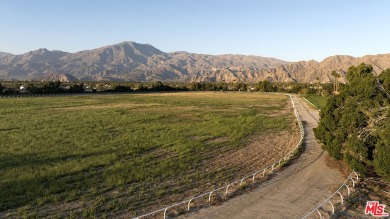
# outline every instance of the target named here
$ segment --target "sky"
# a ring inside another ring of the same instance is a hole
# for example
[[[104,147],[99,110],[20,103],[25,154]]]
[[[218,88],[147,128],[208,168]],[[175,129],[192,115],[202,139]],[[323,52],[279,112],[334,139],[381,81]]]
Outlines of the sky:
[[[0,51],[15,54],[20,54],[41,48],[71,52],[86,50],[127,41],[150,44],[164,52],[183,51],[213,55],[228,54],[256,55],[276,58],[288,61],[315,60],[320,61],[329,56],[336,55],[344,55],[361,56],[371,54],[390,53],[390,1],[386,0],[236,0],[39,0],[0,0]]]

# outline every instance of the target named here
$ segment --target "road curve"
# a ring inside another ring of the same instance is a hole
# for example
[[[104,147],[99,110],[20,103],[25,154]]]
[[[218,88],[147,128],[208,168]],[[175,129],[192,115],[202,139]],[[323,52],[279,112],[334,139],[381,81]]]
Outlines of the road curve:
[[[256,189],[250,192],[231,199],[219,206],[206,208],[202,209],[197,212],[187,214],[180,217],[181,218],[205,219],[206,218],[235,218],[240,219],[267,218],[301,218],[330,195],[342,182],[343,178],[340,172],[327,166],[326,159],[327,153],[321,149],[320,145],[316,142],[312,129],[318,125],[319,114],[317,110],[310,108],[307,103],[296,96],[292,96],[304,126],[305,132],[304,142],[305,148],[301,156],[291,165],[285,169],[279,172],[270,180],[262,184]]]

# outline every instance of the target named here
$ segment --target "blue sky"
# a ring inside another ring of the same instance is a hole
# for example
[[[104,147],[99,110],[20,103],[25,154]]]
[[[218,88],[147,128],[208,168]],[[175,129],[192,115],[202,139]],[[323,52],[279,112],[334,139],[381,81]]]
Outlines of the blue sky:
[[[320,61],[328,56],[339,54],[358,56],[369,54],[390,53],[390,1],[382,0],[263,0],[129,0],[0,0],[0,51],[19,54],[40,48],[72,52],[100,47],[125,41],[131,41],[150,44],[165,52],[182,51],[211,54],[233,54],[256,55],[278,58],[289,61],[294,61],[314,59]]]

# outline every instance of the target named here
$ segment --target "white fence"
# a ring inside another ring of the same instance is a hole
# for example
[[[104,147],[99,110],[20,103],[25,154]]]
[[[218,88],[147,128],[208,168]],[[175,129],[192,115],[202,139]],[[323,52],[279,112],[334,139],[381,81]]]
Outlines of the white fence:
[[[0,99],[5,98],[20,98],[39,97],[50,97],[69,96],[80,96],[99,95],[111,95],[122,94],[126,94],[141,93],[139,92],[101,92],[89,93],[85,92],[87,93],[61,93],[43,94],[16,94],[4,95],[0,95]]]
[[[330,209],[331,214],[332,213],[333,215],[335,211],[334,204],[332,203],[339,203],[344,204],[344,197],[341,192],[341,190],[346,189],[347,191],[347,195],[349,196],[351,191],[349,185],[347,185],[352,183],[352,188],[354,188],[356,183],[358,182],[359,178],[358,174],[354,171],[352,171],[352,172],[343,184],[332,194],[323,202],[306,215],[303,219],[306,219],[312,217],[317,214],[320,218],[320,219],[324,216],[320,213],[322,212],[327,204]],[[307,102],[317,109],[319,108],[314,105],[314,104],[304,97],[302,96]],[[336,197],[339,197],[339,202],[337,201]]]
[[[202,194],[196,196],[180,202],[171,205],[149,213],[135,217],[135,219],[138,219],[151,216],[157,216],[157,214],[161,213],[162,218],[166,219],[168,210],[178,206],[185,205],[187,211],[191,210],[191,205],[194,201],[202,198],[207,199],[206,202],[211,202],[213,195],[218,192],[222,192],[226,196],[229,192],[229,188],[236,185],[242,186],[244,182],[254,183],[257,178],[264,177],[268,174],[273,172],[276,168],[280,167],[282,163],[292,158],[303,142],[304,134],[304,129],[293,99],[291,95],[287,95],[290,97],[294,112],[300,131],[300,140],[290,153],[285,156],[278,161],[257,171],[243,177],[230,183]]]
[[[309,104],[313,106],[315,109],[320,110],[319,108],[306,98],[303,96],[301,97],[306,100]]]
[[[354,188],[356,183],[358,182],[359,178],[358,174],[354,171],[352,171],[352,172],[343,184],[332,194],[323,202],[306,215],[303,219],[308,219],[306,218],[314,217],[317,213],[320,218],[320,219],[324,218],[320,211],[324,211],[326,207],[330,209],[331,214],[334,214],[335,210],[334,204],[332,203],[339,203],[343,204],[344,202],[344,197],[342,194],[342,190],[346,190],[348,197],[351,193],[351,189],[350,187],[352,182],[352,188]]]

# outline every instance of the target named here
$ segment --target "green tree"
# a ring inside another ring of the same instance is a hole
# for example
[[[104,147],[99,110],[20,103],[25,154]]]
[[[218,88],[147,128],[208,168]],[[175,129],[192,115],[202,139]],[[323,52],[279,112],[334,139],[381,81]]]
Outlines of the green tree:
[[[334,87],[334,92],[338,93],[339,87],[339,79],[341,76],[341,74],[337,73],[334,69],[331,73],[331,74],[334,78],[334,83],[333,81]]]
[[[76,84],[72,84],[70,87],[70,88],[69,92],[74,93],[83,93],[84,91],[84,85],[83,83],[80,83]]]
[[[114,91],[117,92],[131,92],[132,90],[132,88],[128,86],[118,85],[114,87]]]
[[[148,87],[143,85],[144,84],[139,84],[137,88],[138,91],[148,91],[149,90]]]
[[[257,84],[256,88],[257,86],[256,90],[258,90],[262,92],[273,92],[277,91],[277,87],[269,81],[267,80],[263,81],[261,81]]]
[[[331,156],[337,159],[343,159],[352,168],[364,174],[372,168],[379,174],[388,178],[390,175],[390,131],[389,118],[390,112],[389,108],[390,102],[390,97],[388,93],[390,78],[390,70],[386,70],[378,78],[373,75],[373,70],[372,66],[363,64],[357,66],[353,66],[348,69],[347,76],[348,84],[341,87],[339,95],[335,95],[330,97],[326,105],[322,110],[320,114],[321,118],[318,126],[315,130],[315,135],[323,144],[323,148],[328,151]]]
[[[389,182],[390,180],[390,123],[387,123],[386,128],[382,131],[381,135],[380,133],[381,140],[377,143],[375,152],[374,153],[374,166],[378,173],[386,177]]]

